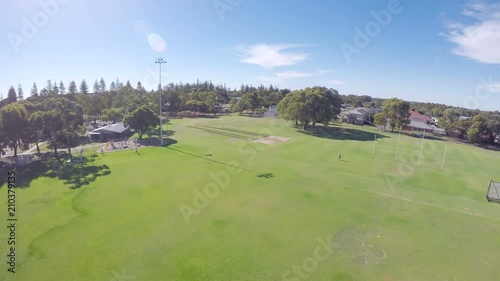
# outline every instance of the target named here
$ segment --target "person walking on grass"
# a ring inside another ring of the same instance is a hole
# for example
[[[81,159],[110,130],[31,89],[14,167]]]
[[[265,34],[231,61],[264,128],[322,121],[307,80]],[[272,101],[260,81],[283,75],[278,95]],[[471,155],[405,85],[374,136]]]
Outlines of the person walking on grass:
[[[338,159],[339,160],[341,160],[342,156],[342,154],[340,152]]]

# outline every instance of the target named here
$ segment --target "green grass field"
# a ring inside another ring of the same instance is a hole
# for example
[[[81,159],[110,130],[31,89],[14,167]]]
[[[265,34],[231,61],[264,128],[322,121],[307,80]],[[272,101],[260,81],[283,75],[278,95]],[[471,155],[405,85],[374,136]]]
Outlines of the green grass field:
[[[164,148],[139,148],[140,155],[127,151],[98,155],[83,167],[75,166],[63,176],[48,172],[47,176],[37,178],[18,171],[16,181],[29,187],[17,189],[16,274],[8,273],[6,226],[0,232],[1,280],[101,280],[105,281],[146,280],[376,280],[384,281],[419,280],[459,281],[468,280],[498,280],[500,275],[500,205],[486,202],[485,196],[490,179],[497,177],[500,164],[500,153],[484,150],[471,146],[436,140],[425,140],[421,162],[418,167],[421,138],[401,135],[398,161],[394,160],[398,134],[377,132],[375,128],[333,124],[328,130],[304,133],[278,120],[241,117],[223,117],[219,119],[189,119],[173,120],[169,128],[176,143]],[[275,135],[291,139],[274,145],[251,142],[261,134]],[[0,191],[1,202],[7,202],[6,185]],[[7,225],[7,209],[1,207],[3,224]],[[448,148],[443,171],[441,165],[446,144]],[[372,155],[375,133],[377,137],[374,158]],[[341,152],[343,161],[336,160]]]

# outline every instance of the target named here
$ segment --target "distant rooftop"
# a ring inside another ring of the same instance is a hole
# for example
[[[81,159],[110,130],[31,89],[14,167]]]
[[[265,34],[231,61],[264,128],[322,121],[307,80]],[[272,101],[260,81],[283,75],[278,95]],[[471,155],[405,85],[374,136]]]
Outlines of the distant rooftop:
[[[100,132],[104,131],[108,132],[121,133],[127,130],[127,127],[122,123],[124,122],[117,122],[117,123],[106,126],[94,130],[91,132]]]

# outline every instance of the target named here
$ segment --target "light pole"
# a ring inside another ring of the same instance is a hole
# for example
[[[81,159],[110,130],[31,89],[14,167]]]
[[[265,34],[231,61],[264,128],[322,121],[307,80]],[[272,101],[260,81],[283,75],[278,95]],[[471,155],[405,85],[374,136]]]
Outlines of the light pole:
[[[166,103],[167,107],[167,114],[168,116],[166,117],[169,117],[169,113],[168,108],[169,110],[170,103]],[[167,119],[167,133],[168,133],[168,129],[169,119]],[[167,136],[168,139],[168,134]]]
[[[161,65],[167,62],[162,58],[158,58],[155,63],[159,64],[159,84],[160,106],[160,143],[162,147],[163,145],[163,138],[162,121],[162,97],[161,99],[162,94],[161,75]]]

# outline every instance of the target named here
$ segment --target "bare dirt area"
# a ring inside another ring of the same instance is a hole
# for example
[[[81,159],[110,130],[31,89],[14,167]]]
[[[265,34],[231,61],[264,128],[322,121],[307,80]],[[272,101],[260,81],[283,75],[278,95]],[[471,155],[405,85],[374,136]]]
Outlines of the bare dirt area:
[[[254,142],[260,143],[268,145],[273,145],[284,142],[290,140],[290,138],[281,137],[277,136],[269,136],[265,137],[254,140]]]

